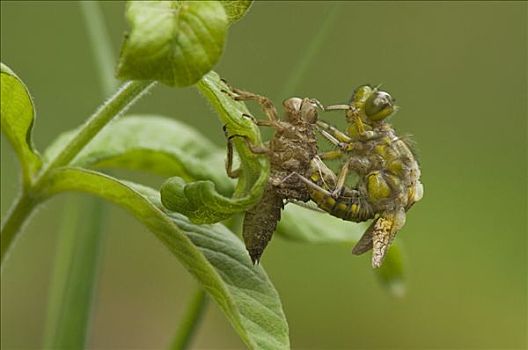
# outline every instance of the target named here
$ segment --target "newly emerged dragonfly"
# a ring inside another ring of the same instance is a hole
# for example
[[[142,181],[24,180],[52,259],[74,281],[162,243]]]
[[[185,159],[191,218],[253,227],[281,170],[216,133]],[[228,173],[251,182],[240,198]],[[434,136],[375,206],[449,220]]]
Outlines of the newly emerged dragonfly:
[[[335,200],[342,200],[346,180],[349,172],[355,172],[359,178],[356,189],[375,215],[375,219],[353,250],[353,254],[361,254],[373,248],[372,264],[376,267],[380,266],[389,246],[396,234],[405,225],[406,211],[423,196],[423,186],[420,181],[420,167],[407,141],[397,135],[386,119],[398,110],[391,96],[386,92],[364,85],[356,90],[348,105],[327,106],[325,110],[345,110],[348,123],[347,133],[343,133],[339,130],[321,121],[317,125],[323,129],[322,134],[338,149],[319,155],[323,159],[346,158],[336,180],[336,186],[330,194]]]

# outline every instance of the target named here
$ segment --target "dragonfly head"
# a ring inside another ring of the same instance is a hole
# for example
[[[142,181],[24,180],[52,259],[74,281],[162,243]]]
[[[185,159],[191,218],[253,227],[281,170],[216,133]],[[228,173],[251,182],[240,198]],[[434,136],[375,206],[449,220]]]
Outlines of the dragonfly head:
[[[374,90],[370,96],[366,100],[364,107],[365,114],[369,120],[374,121],[378,121],[383,120],[390,116],[396,112],[398,108],[394,103],[395,101],[388,92],[382,91]]]
[[[369,121],[380,121],[385,119],[394,114],[399,108],[395,105],[395,101],[389,93],[378,89],[378,87],[374,88],[369,85],[362,85],[355,90],[350,102],[351,104],[355,106],[360,110],[362,110],[364,114]]]

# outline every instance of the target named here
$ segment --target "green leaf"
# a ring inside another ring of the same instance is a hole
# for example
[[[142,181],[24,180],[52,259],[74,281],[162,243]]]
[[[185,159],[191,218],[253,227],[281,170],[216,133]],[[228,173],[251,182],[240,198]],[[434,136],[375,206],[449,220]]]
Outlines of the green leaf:
[[[170,86],[188,86],[194,84],[216,64],[222,53],[228,26],[228,18],[222,5],[217,1],[129,1],[127,5],[126,16],[131,28],[130,32],[125,38],[120,57],[117,74],[120,79],[143,80],[158,80]]]
[[[71,165],[87,168],[118,168],[156,173],[162,176],[179,176],[187,181],[202,180],[212,180],[222,194],[231,194],[234,188],[232,180],[227,177],[224,164],[225,150],[214,145],[210,140],[193,128],[179,121],[157,115],[133,115],[118,120],[105,128],[86,146],[72,162]],[[44,160],[53,159],[58,151],[75,135],[75,130],[62,134],[44,153]]]
[[[355,244],[368,226],[364,223],[355,223],[341,220],[326,213],[315,212],[315,211],[292,204],[286,205],[277,228],[277,233],[284,238],[294,241],[305,243],[321,244],[332,243],[345,243],[349,245]]]
[[[351,248],[359,239],[368,226],[368,223],[355,223],[342,220],[325,213],[321,213],[295,205],[289,204],[285,208],[277,228],[277,234],[286,239],[302,243],[321,244],[345,244]],[[373,270],[383,287],[393,296],[400,297],[404,295],[405,291],[405,283],[403,271],[404,270],[400,245],[397,239],[391,246],[387,255],[381,267]],[[351,259],[355,258],[350,254]]]
[[[32,177],[40,168],[42,164],[39,154],[33,147],[31,137],[31,133],[34,122],[35,115],[33,102],[27,88],[18,76],[8,67],[0,62],[1,70],[1,95],[0,110],[1,128],[12,145],[20,160],[24,182],[26,186],[30,184]]]
[[[249,9],[253,2],[252,0],[221,0],[220,2],[224,8],[228,18],[230,24],[234,23],[243,17]]]
[[[244,211],[258,201],[262,194],[269,175],[269,162],[266,156],[256,155],[249,150],[245,142],[239,138],[235,138],[233,142],[240,157],[241,174],[238,180],[235,192],[231,198],[226,197],[217,192],[213,184],[207,181],[200,181],[187,184],[179,178],[169,179],[161,188],[162,202],[168,209],[182,213],[196,223],[214,223],[228,218],[234,214]],[[254,145],[261,145],[260,132],[254,123],[242,115],[250,113],[242,102],[235,101],[224,92],[228,88],[215,72],[210,72],[200,82],[197,87],[213,106],[217,112],[229,135],[237,134],[246,136]]]
[[[253,266],[240,239],[221,224],[197,226],[189,222],[187,218],[179,214],[165,212],[160,203],[159,192],[140,185],[122,181],[100,173],[80,168],[61,168],[54,171],[45,187],[47,196],[70,190],[87,192],[104,198],[126,209],[153,232],[156,236],[180,261],[183,265],[199,282],[217,303],[247,346],[252,349],[289,349],[288,327],[278,294],[261,266]]]

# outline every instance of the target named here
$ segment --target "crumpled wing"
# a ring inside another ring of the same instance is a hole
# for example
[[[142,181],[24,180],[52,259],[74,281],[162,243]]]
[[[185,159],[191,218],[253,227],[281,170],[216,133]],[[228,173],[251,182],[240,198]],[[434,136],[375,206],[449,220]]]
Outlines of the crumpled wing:
[[[394,221],[391,216],[387,217],[381,216],[377,219],[376,219],[372,233],[373,237],[373,243],[372,266],[376,268],[380,267],[387,251],[390,243],[394,225]]]
[[[405,209],[400,208],[394,212],[384,213],[375,221],[373,232],[373,245],[372,266],[376,268],[380,267],[391,243],[400,229],[404,226],[406,219]]]
[[[365,232],[359,241],[354,247],[352,251],[353,254],[358,255],[362,254],[372,249],[372,266],[376,268],[380,267],[391,243],[395,237],[398,231],[402,228],[405,223],[405,211],[401,207],[397,212],[385,213],[375,219]]]
[[[360,239],[352,249],[352,253],[355,255],[360,255],[372,249],[373,247],[373,233],[374,227],[376,223],[375,219],[371,224],[366,230]]]

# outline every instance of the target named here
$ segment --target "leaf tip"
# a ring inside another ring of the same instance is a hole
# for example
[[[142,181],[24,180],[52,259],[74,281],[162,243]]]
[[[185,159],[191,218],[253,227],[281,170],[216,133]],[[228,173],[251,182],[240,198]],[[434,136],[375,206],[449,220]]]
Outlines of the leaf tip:
[[[400,299],[404,297],[406,297],[405,296],[407,292],[406,286],[403,280],[399,279],[395,280],[389,281],[387,286],[390,294],[391,295],[396,298]]]

